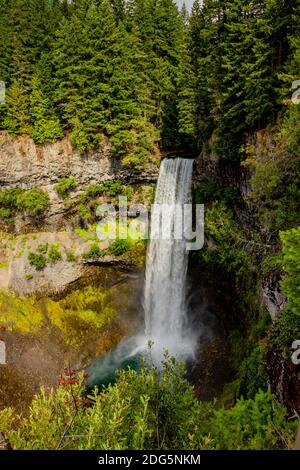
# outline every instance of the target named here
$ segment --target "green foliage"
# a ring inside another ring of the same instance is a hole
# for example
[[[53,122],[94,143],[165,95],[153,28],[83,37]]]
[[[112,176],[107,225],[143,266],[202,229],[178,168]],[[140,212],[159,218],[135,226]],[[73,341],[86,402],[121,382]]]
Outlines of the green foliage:
[[[50,245],[48,253],[48,259],[53,263],[54,263],[62,259],[62,256],[60,250],[59,252],[59,248],[60,244],[59,243],[55,243],[57,244]]]
[[[172,0],[148,0],[142,5],[136,0],[127,5],[106,0],[86,2],[73,2],[71,6],[61,2],[15,0],[15,2],[4,2],[1,9],[0,74],[8,84],[7,105],[1,113],[0,122],[14,135],[25,133],[30,134],[38,144],[62,137],[62,130],[70,130],[72,144],[83,152],[103,143],[106,135],[110,138],[114,155],[123,159],[123,163],[137,169],[143,168],[156,151],[160,137],[166,146],[174,147],[178,142],[177,119],[178,66],[182,52],[184,22]]]
[[[265,339],[272,324],[272,320],[270,315],[268,311],[264,309],[264,311],[254,323],[253,323],[250,336],[256,344],[257,343],[261,340]]]
[[[31,265],[35,267],[37,268],[35,269],[41,270],[46,266],[47,262],[47,260],[45,256],[41,253],[28,252],[28,260]]]
[[[31,297],[20,297],[15,293],[7,293],[0,291],[0,324],[6,328],[9,331],[17,330],[24,334],[34,333],[39,330],[42,325],[43,319],[43,315],[35,299]]]
[[[20,82],[15,80],[12,84],[7,93],[6,100],[7,109],[6,114],[4,121],[4,126],[8,131],[13,136],[25,134],[29,134],[31,131],[28,97],[27,97],[25,89]]]
[[[63,133],[58,119],[51,110],[49,100],[42,90],[40,81],[38,77],[34,76],[32,83],[32,91],[30,97],[30,112],[33,125],[31,131],[32,138],[37,143],[41,144],[45,142],[52,142],[59,138],[63,137]]]
[[[278,252],[278,253],[271,254],[265,257],[262,264],[261,269],[262,276],[264,277],[268,275],[277,274],[283,271],[283,256],[282,252]]]
[[[287,111],[284,116],[282,128],[283,137],[287,148],[288,152],[299,160],[300,156],[299,145],[300,147],[300,104],[294,105],[289,106]],[[300,51],[300,45],[299,48]]]
[[[223,202],[217,203],[216,201],[210,208],[205,211],[205,226],[207,234],[211,241],[210,245],[201,250],[200,255],[205,262],[220,265],[227,271],[239,275],[249,271],[251,267],[251,252],[245,249],[248,243],[246,238],[234,217],[233,212],[225,206]]]
[[[85,204],[90,201],[97,198],[97,197],[102,196],[109,198],[115,198],[119,196],[131,196],[130,188],[120,182],[122,181],[114,180],[107,180],[100,184],[92,184],[87,186],[84,193],[81,197],[81,201],[82,207],[81,211],[83,216],[88,215],[89,209]],[[86,217],[82,217],[83,219]]]
[[[288,297],[288,308],[296,315],[300,316],[300,292],[299,288],[300,270],[300,227],[298,227],[288,231],[280,233],[280,237],[283,244],[283,255],[284,269],[288,276],[281,282],[281,286],[283,293]]]
[[[251,354],[244,362],[241,371],[241,381],[239,391],[240,395],[247,399],[254,399],[258,391],[261,390],[265,392],[268,390],[267,380],[267,376],[265,371],[264,362],[265,351],[262,347],[258,346],[253,350]]]
[[[49,203],[49,197],[48,193],[39,188],[34,188],[30,190],[22,190],[18,188],[13,189],[5,189],[0,191],[0,217],[9,220],[14,216],[17,211],[23,211],[28,213],[33,216],[41,214],[47,207]]]
[[[91,216],[91,211],[87,204],[81,203],[80,202],[79,209],[79,214],[81,219],[85,221],[88,220]]]
[[[296,40],[299,32],[299,19],[296,6],[291,2],[232,0],[225,2],[221,0],[206,0],[203,2],[195,1],[193,6],[189,23],[187,44],[189,51],[186,61],[192,64],[187,66],[186,81],[187,86],[183,87],[182,100],[179,104],[184,122],[191,123],[189,134],[193,136],[196,119],[196,137],[200,144],[209,143],[210,149],[215,151],[223,158],[233,160],[242,158],[241,149],[246,133],[263,127],[274,119],[274,114],[279,110],[279,103],[285,89],[289,94],[280,78],[288,68],[288,86],[297,78],[299,69],[295,51],[299,46]],[[295,48],[292,52],[291,44]],[[290,60],[293,55],[295,60]]]
[[[285,410],[279,405],[273,403],[270,392],[259,391],[253,400],[239,400],[233,408],[228,410],[223,409],[216,412],[211,428],[211,434],[215,442],[215,449],[233,449],[237,450],[250,449],[257,450],[274,449],[278,448],[278,435],[276,430],[280,428],[283,436],[292,436],[289,432],[289,426],[285,421]]]
[[[157,152],[158,146],[175,149],[180,147],[194,151],[207,146],[224,158],[234,160],[242,158],[241,147],[248,132],[261,128],[273,121],[282,101],[290,98],[290,84],[298,78],[299,62],[299,17],[296,2],[287,1],[213,0],[195,1],[190,15],[180,14],[173,0],[132,0],[128,4],[122,0],[76,1],[68,5],[64,2],[41,0],[2,1],[0,19],[0,75],[7,85],[7,105],[0,108],[0,124],[13,135],[30,134],[37,143],[49,142],[61,137],[63,132],[69,131],[72,143],[81,153],[110,140],[114,156],[134,169],[142,169]],[[290,151],[296,153],[299,134],[298,106],[293,106],[287,113],[285,124],[290,130],[286,133]]]
[[[96,243],[91,244],[89,247],[88,251],[83,254],[83,258],[88,259],[90,259],[102,257],[104,256],[104,252],[100,250],[98,243],[94,242]]]
[[[17,188],[13,188],[15,189],[4,189],[0,190],[0,217],[4,219],[9,221],[15,214],[17,210],[17,200],[18,196],[22,193],[22,190]]]
[[[17,196],[17,208],[27,212],[31,215],[38,215],[44,211],[47,207],[49,203],[49,196],[47,192],[39,188],[33,188],[33,189],[25,191],[21,193]]]
[[[66,343],[73,346],[79,345],[82,341],[88,341],[95,330],[100,331],[107,326],[113,321],[115,314],[115,309],[113,305],[111,291],[108,289],[104,290],[99,287],[89,286],[83,289],[73,291],[61,300],[55,301],[48,298],[47,305],[47,315],[52,324],[57,327],[62,334]]]
[[[33,279],[33,275],[31,274],[25,274],[24,278],[27,280],[29,280]]]
[[[71,252],[70,250],[66,252],[66,258],[68,262],[76,262],[77,260],[76,256],[75,255],[72,251]]]
[[[9,208],[1,207],[0,210],[0,218],[5,220],[8,221],[10,220],[12,213],[11,215],[11,210]]]
[[[126,239],[121,239],[117,238],[119,239],[114,240],[112,244],[109,247],[109,252],[117,256],[121,255],[130,249],[131,245],[130,241],[129,241]]]
[[[0,292],[0,324],[5,327],[8,331],[18,331],[24,334],[35,333],[39,332],[42,326],[53,326],[55,334],[59,334],[66,345],[73,346],[86,345],[90,343],[90,339],[95,332],[99,332],[109,325],[114,320],[115,314],[115,309],[112,300],[112,292],[108,289],[104,289],[100,287],[89,286],[71,292],[63,298],[58,300],[44,298],[40,301],[34,297],[21,297],[14,293],[10,293]],[[33,275],[26,275],[25,279],[32,279]],[[107,350],[104,345],[103,351]]]
[[[95,137],[93,133],[93,140],[91,141],[84,125],[78,118],[73,118],[71,121],[73,126],[71,136],[71,141],[75,148],[76,148],[82,153],[92,148],[98,144],[99,142],[100,136]]]
[[[298,316],[287,307],[281,315],[279,319],[273,326],[271,334],[271,344],[276,348],[288,354],[290,354],[292,344],[295,340],[299,338],[300,332],[300,321]]]
[[[139,371],[120,371],[118,383],[101,392],[89,395],[89,407],[85,403],[83,378],[81,374],[77,380],[70,374],[64,379],[56,391],[47,392],[43,389],[33,400],[28,417],[20,418],[19,423],[14,422],[12,411],[7,408],[0,412],[0,427],[6,432],[14,449],[51,449],[122,450],[131,449],[160,450],[247,449],[279,449],[285,441],[291,446],[296,425],[285,421],[285,411],[283,407],[273,402],[271,394],[260,391],[253,400],[239,400],[234,407],[228,410],[215,410],[212,404],[197,402],[192,388],[184,378],[184,368],[173,359],[166,357],[162,371],[143,365]],[[67,433],[68,438],[60,439]]]
[[[124,193],[124,188],[123,184],[119,181],[115,180],[108,180],[101,184],[102,191],[100,191],[109,197],[114,197],[125,194]],[[93,190],[90,186],[90,191],[94,191]]]
[[[296,128],[288,130],[283,123],[281,130],[273,129],[269,134],[262,133],[258,135],[259,152],[250,147],[245,150],[248,156],[244,163],[251,166],[253,169],[251,180],[251,188],[250,201],[255,205],[258,222],[271,242],[270,235],[277,239],[279,231],[296,226],[300,221],[300,188],[298,175],[300,168],[300,154],[296,149],[297,145],[292,143],[296,136],[294,132]],[[290,150],[293,145],[296,145],[294,153]]]
[[[100,195],[103,194],[104,190],[104,185],[92,184],[85,189],[84,197],[87,199],[91,199],[95,198]]]
[[[48,243],[43,243],[45,244],[39,244],[37,248],[38,253],[46,255],[48,252]]]
[[[76,188],[78,183],[77,183],[76,179],[72,176],[68,178],[61,178],[58,183],[59,184],[55,185],[55,189],[60,196],[64,199],[66,199],[70,192],[74,191]]]
[[[204,180],[196,185],[194,189],[194,198],[196,204],[206,204],[210,203],[214,201],[223,201],[227,207],[232,207],[241,205],[241,196],[238,190],[234,188],[227,186],[223,186],[215,180]]]

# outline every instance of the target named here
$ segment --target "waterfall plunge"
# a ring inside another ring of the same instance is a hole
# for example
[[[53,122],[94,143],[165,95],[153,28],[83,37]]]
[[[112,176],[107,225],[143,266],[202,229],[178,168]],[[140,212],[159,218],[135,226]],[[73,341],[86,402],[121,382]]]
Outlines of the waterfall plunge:
[[[155,362],[159,364],[163,356],[163,350],[167,349],[169,353],[183,359],[193,357],[196,346],[197,339],[188,324],[186,300],[186,281],[188,258],[188,254],[181,224],[181,233],[176,233],[178,225],[181,219],[184,204],[191,203],[191,187],[193,164],[193,160],[181,158],[172,158],[162,160],[157,186],[155,201],[155,209],[152,213],[151,224],[151,238],[149,244],[147,256],[144,295],[145,332],[146,339],[154,342],[152,355]],[[169,231],[171,237],[164,239],[161,235]],[[163,218],[163,212],[167,207],[167,218]]]
[[[164,350],[182,360],[193,359],[197,344],[197,336],[188,323],[186,299],[186,281],[188,254],[183,236],[183,226],[181,233],[174,237],[177,225],[178,208],[182,214],[183,205],[191,202],[191,184],[193,164],[193,160],[180,158],[162,160],[156,191],[155,208],[152,212],[151,223],[151,238],[149,242],[146,265],[146,272],[144,292],[144,313],[145,323],[144,330],[134,336],[127,338],[108,354],[100,357],[86,369],[89,375],[86,383],[90,387],[111,383],[115,380],[115,371],[119,369],[131,367],[139,368],[139,356],[146,353],[148,340],[153,341],[151,356],[154,363],[159,367],[163,358]],[[166,231],[165,223],[172,234],[169,238],[165,239],[158,236]],[[161,210],[164,206],[168,208],[167,220],[163,218]]]

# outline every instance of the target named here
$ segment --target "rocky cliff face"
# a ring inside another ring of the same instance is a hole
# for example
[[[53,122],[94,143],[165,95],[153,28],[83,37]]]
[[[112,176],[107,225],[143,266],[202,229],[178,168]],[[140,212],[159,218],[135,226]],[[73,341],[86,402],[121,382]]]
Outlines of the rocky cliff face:
[[[154,164],[141,172],[132,170],[122,165],[119,159],[113,157],[111,153],[111,147],[109,143],[105,143],[97,149],[83,154],[72,148],[68,135],[62,140],[51,144],[37,145],[31,138],[24,136],[12,139],[6,132],[0,132],[0,187],[14,187],[18,186],[25,189],[35,186],[51,187],[62,177],[75,176],[79,186],[96,183],[109,179],[119,179],[128,183],[139,182],[150,182],[156,179],[159,166]]]
[[[34,219],[23,214],[18,214],[15,219],[14,230],[18,234],[31,231],[33,226],[38,230],[55,231],[72,228],[79,225],[76,204],[76,200],[86,186],[93,184],[99,184],[107,180],[119,180],[126,184],[143,183],[148,183],[156,180],[159,167],[159,158],[141,172],[124,166],[119,159],[112,156],[111,147],[108,141],[97,149],[80,155],[72,146],[68,135],[62,140],[54,143],[42,145],[36,145],[32,139],[26,136],[15,138],[10,137],[6,132],[0,132],[0,188],[15,188],[30,189],[34,187],[38,187],[48,192],[50,200],[49,206],[44,214],[43,220]],[[54,189],[59,179],[73,176],[77,182],[77,187],[70,197],[75,203],[67,206]]]
[[[22,295],[61,292],[82,278],[97,276],[97,267],[116,265],[120,270],[136,264],[108,254],[95,263],[85,260],[82,255],[94,241],[95,235],[84,238],[75,233],[74,229],[81,226],[82,222],[78,209],[80,202],[80,197],[89,185],[102,183],[108,180],[118,180],[124,185],[133,184],[142,199],[141,188],[156,180],[159,168],[159,159],[142,171],[137,171],[122,165],[121,161],[113,156],[109,142],[105,143],[96,150],[81,154],[73,148],[67,135],[63,140],[50,144],[36,145],[31,138],[24,136],[12,139],[6,132],[0,132],[0,189],[20,188],[26,190],[33,188],[41,188],[49,194],[49,203],[45,211],[36,217],[24,212],[17,212],[10,223],[0,222],[0,228],[13,233],[14,235],[0,234],[0,289],[12,289]],[[29,252],[36,252],[41,244],[56,244],[60,245],[61,259],[54,263],[49,263],[42,269],[37,269],[29,264],[28,257]],[[60,179],[74,177],[78,186],[68,195],[67,201],[60,197],[55,188]],[[71,250],[74,257],[73,261],[67,261],[67,253]]]

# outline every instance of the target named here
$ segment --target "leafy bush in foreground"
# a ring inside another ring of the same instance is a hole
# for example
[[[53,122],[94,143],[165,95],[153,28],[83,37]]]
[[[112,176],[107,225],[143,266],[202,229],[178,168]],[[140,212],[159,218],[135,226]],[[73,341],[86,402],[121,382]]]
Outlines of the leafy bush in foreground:
[[[139,371],[121,371],[118,382],[100,393],[94,393],[86,398],[84,390],[84,380],[82,375],[76,380],[69,375],[61,381],[57,391],[47,392],[43,389],[33,400],[28,417],[17,420],[11,409],[7,408],[0,412],[0,429],[6,431],[13,449],[95,449],[99,450],[124,449],[273,449],[283,447],[285,442],[292,446],[296,424],[285,420],[285,408],[273,402],[271,393],[260,391],[252,400],[239,400],[233,408],[216,410],[214,404],[200,402],[195,398],[193,388],[184,377],[184,368],[173,359],[166,357],[161,373],[155,367],[147,368],[144,363]]]

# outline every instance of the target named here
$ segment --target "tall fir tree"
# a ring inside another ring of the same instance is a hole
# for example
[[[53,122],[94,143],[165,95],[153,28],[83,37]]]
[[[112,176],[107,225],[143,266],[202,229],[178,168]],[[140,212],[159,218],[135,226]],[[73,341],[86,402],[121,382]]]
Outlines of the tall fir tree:
[[[184,146],[189,145],[193,146],[196,142],[198,133],[197,124],[197,83],[196,72],[197,70],[192,61],[191,50],[191,40],[187,31],[181,52],[179,64],[178,83],[178,121],[179,133],[181,134]]]
[[[38,74],[33,76],[31,87],[30,104],[30,114],[32,123],[31,134],[35,142],[41,144],[45,142],[52,142],[59,138],[63,137],[63,132],[58,119],[51,108],[51,105],[47,96],[43,93],[41,83]]]
[[[4,126],[8,131],[13,136],[25,134],[30,134],[31,130],[30,118],[29,111],[29,105],[26,91],[22,83],[15,79],[12,83],[6,96],[7,110],[4,120]]]

